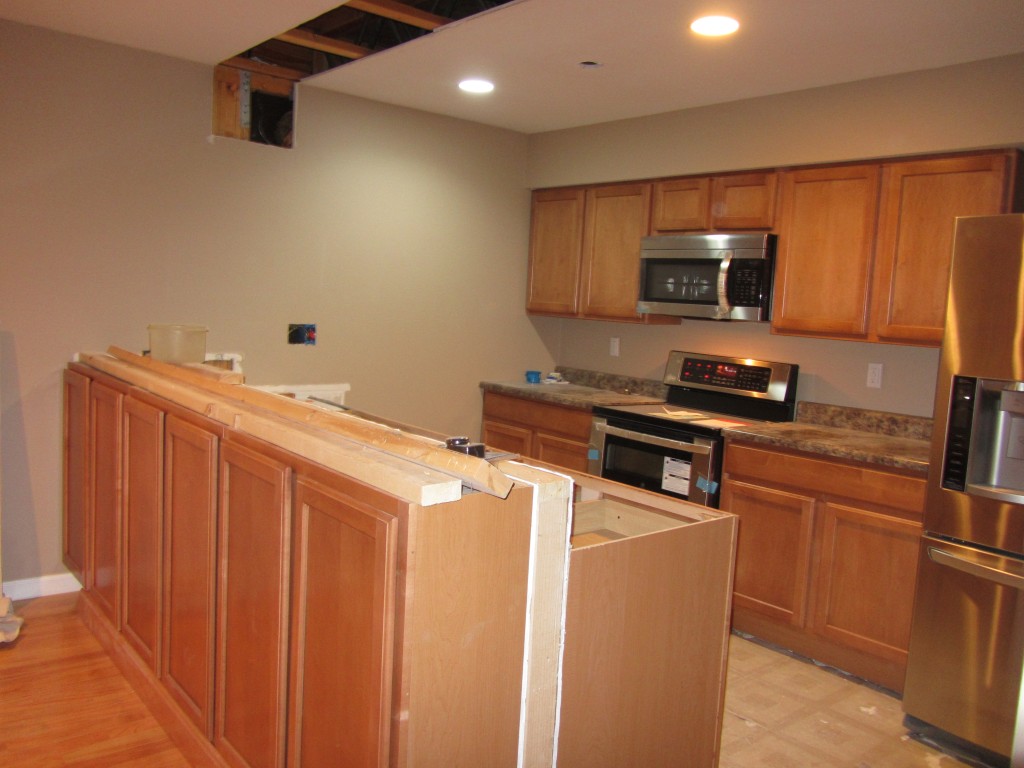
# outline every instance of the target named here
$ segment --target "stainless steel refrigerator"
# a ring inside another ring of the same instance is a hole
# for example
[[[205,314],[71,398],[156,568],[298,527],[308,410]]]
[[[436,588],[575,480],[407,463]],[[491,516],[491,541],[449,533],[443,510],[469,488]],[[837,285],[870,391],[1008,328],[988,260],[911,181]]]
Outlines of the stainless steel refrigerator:
[[[957,218],[944,336],[936,390],[933,438],[920,561],[903,705],[909,730],[979,755],[986,764],[1010,765],[1024,657],[1024,214]]]

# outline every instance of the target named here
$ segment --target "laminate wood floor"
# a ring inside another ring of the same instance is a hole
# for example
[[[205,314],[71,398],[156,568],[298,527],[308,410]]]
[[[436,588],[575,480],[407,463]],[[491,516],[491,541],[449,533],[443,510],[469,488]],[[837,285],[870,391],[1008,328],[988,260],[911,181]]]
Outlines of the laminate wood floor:
[[[77,592],[17,603],[14,610],[26,621],[16,642],[0,645],[0,765],[24,768],[89,767],[190,768],[187,762],[77,615]]]

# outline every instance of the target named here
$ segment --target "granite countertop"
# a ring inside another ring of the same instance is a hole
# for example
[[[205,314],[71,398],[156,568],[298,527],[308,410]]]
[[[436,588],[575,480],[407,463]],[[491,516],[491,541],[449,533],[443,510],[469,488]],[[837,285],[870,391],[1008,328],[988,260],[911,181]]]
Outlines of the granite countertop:
[[[726,437],[829,457],[858,461],[924,474],[928,471],[932,423],[929,418],[802,401],[798,403],[794,422],[764,423],[724,429]],[[483,390],[586,410],[599,405],[635,405],[664,402],[668,390],[661,382],[558,366],[557,370],[570,384],[534,384],[484,381],[479,384]]]
[[[927,474],[930,455],[931,419],[897,414],[807,402],[799,402],[795,422],[760,424],[726,429],[726,437],[776,446],[831,457],[852,460],[901,469],[920,474]]]

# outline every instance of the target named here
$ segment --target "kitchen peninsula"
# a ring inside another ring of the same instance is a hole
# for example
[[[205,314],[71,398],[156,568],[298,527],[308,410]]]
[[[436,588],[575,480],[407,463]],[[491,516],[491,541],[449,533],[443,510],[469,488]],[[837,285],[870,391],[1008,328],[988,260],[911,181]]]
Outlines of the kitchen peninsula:
[[[195,766],[554,766],[577,768],[628,764],[715,766],[719,744],[736,526],[735,517],[610,482],[505,455],[485,459],[449,450],[438,436],[290,399],[229,381],[206,366],[173,366],[112,347],[106,354],[82,354],[65,369],[65,562],[85,585],[79,605],[84,619]]]

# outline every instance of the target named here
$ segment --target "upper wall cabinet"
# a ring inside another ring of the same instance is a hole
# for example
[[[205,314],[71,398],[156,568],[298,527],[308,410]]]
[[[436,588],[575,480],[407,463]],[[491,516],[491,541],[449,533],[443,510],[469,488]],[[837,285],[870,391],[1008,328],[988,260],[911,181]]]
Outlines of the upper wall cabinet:
[[[871,277],[871,267],[880,170],[874,165],[808,169],[782,173],[781,185],[782,207],[775,277],[775,290],[772,327],[774,331],[862,339],[867,337],[867,314]]]
[[[651,234],[667,234],[676,232],[748,229],[771,230],[774,224],[777,174],[773,172],[760,172],[707,177],[694,177],[657,181],[653,186]]]
[[[661,318],[638,314],[636,308],[638,293],[640,244],[650,225],[651,183],[628,183],[579,188],[539,190],[533,193],[527,311],[536,314],[636,322],[659,322]]]
[[[869,341],[935,346],[941,343],[955,217],[1010,212],[1017,171],[1017,152],[987,152],[969,155],[782,172],[781,188],[782,206],[772,332]]]
[[[883,167],[882,190],[874,273],[873,332],[879,341],[939,345],[943,335],[946,297],[955,217],[992,214],[1010,211],[1015,155],[1011,153],[991,153],[979,155],[893,163]]]

